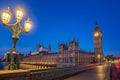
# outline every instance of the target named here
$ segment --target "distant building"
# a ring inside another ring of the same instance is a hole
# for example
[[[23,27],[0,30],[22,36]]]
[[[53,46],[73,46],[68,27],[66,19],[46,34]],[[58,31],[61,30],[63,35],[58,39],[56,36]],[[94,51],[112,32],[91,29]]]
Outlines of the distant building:
[[[51,47],[49,43],[48,48],[46,48],[43,46],[39,44],[37,44],[36,49],[36,51],[31,51],[27,57],[24,57],[23,61],[22,62],[34,63],[41,64],[57,64],[57,52],[51,52]]]
[[[63,42],[58,44],[58,52],[53,52],[51,51],[51,47],[49,43],[48,48],[46,48],[39,44],[37,44],[36,49],[36,51],[34,51],[30,52],[29,56],[25,57],[21,62],[30,63],[45,64],[58,64],[56,65],[61,67],[64,66],[76,66],[82,64],[88,64],[96,61],[97,62],[102,61],[102,59],[104,55],[103,56],[102,43],[102,33],[99,28],[98,23],[96,23],[94,31],[94,52],[80,50],[79,47],[79,42],[75,40],[75,39],[71,41],[69,39],[67,44],[63,43]]]
[[[79,47],[79,43],[75,40],[71,41],[70,42],[69,40],[68,45],[64,44],[65,43],[60,43],[58,46],[58,52],[52,52],[48,49],[50,48],[44,48],[44,47],[39,45],[39,48],[37,44],[36,50],[38,51],[31,52],[28,56],[24,58],[22,62],[32,63],[43,64],[57,64],[59,66],[74,66],[82,64],[85,64],[93,62],[94,53],[92,52],[83,51],[79,50],[78,45]]]
[[[96,22],[94,31],[93,35],[94,33],[94,46],[95,58],[96,62],[99,62],[103,61],[104,55],[103,54],[102,41],[102,33],[97,22]]]
[[[71,40],[73,41],[68,41],[68,44],[66,44],[62,43],[58,45],[58,49],[59,47],[58,52],[58,64],[57,62],[58,66],[76,66],[82,64],[87,64],[93,62],[94,53],[92,52],[83,51],[79,50],[79,46],[78,48],[79,44],[79,42],[75,41],[77,40]]]
[[[23,54],[18,54],[18,60],[21,61],[23,60],[24,56]]]

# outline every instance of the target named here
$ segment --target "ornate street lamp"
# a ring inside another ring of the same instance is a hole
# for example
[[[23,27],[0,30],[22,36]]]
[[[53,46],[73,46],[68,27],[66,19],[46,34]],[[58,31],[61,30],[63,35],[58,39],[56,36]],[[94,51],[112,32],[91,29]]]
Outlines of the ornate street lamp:
[[[32,26],[32,22],[31,22],[29,17],[24,23],[24,27],[23,29],[21,25],[20,24],[20,23],[24,15],[24,10],[20,7],[16,8],[15,14],[16,16],[16,22],[13,24],[7,24],[10,22],[12,15],[12,13],[10,11],[9,6],[7,9],[3,10],[2,9],[1,18],[3,25],[9,28],[10,28],[10,29],[12,32],[12,36],[13,42],[12,51],[11,52],[7,52],[8,57],[7,58],[7,63],[6,61],[8,68],[8,70],[13,70],[18,68],[18,64],[16,60],[17,60],[16,44],[16,42],[19,38],[19,35],[23,32],[24,32],[28,33],[30,30]]]

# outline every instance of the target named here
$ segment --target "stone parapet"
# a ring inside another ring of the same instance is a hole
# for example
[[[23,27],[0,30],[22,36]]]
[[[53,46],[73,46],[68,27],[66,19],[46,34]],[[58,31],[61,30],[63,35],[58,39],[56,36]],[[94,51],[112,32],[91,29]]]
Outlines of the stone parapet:
[[[0,80],[30,80],[30,72],[27,70],[1,70],[0,73]]]

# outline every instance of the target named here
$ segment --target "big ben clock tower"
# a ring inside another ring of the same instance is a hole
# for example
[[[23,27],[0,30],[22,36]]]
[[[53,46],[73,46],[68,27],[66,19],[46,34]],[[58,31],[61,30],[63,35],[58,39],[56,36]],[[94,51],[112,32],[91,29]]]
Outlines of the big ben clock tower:
[[[99,26],[97,22],[96,21],[94,32],[94,46],[95,60],[96,62],[100,62],[103,61],[103,56],[105,55],[103,55],[102,42],[102,33],[100,29],[99,30]]]

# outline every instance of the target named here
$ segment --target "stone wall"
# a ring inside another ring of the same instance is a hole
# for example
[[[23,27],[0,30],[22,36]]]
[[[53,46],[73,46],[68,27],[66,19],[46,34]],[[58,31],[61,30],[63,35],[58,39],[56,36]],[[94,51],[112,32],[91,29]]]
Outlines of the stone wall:
[[[30,72],[27,70],[8,70],[10,71],[6,70],[1,70],[0,73],[0,80],[30,80]]]

